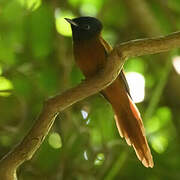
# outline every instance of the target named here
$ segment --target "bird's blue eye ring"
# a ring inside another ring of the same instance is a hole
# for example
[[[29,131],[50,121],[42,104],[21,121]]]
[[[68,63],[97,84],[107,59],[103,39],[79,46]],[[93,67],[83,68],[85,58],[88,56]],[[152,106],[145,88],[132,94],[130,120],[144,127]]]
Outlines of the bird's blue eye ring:
[[[90,28],[90,25],[86,24],[83,28],[87,30],[91,29]]]

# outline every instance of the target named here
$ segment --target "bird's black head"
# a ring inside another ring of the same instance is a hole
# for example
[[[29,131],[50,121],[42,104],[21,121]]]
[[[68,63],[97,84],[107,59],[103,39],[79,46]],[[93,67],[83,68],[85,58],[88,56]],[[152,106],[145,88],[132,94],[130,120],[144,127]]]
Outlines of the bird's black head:
[[[100,34],[101,30],[102,30],[102,26],[101,22],[97,19],[93,17],[78,17],[80,18],[75,18],[71,20],[72,19],[65,18],[71,25],[72,32],[74,41],[78,41],[89,40],[95,37]]]

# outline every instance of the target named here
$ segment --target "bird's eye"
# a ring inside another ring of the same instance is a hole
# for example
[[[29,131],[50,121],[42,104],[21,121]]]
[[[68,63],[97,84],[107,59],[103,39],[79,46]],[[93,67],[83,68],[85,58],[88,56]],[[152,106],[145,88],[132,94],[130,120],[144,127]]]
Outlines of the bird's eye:
[[[85,24],[84,29],[89,30],[90,29],[90,25],[86,25]]]

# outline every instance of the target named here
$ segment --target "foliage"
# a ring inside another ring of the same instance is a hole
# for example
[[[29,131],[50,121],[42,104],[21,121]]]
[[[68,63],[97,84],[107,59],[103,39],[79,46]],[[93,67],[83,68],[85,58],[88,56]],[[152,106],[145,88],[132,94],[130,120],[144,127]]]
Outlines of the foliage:
[[[145,78],[145,97],[143,102],[137,104],[144,120],[147,136],[156,166],[152,169],[145,169],[137,159],[133,150],[126,145],[125,141],[120,138],[114,122],[112,108],[102,96],[96,95],[88,98],[66,110],[58,116],[52,129],[45,141],[31,161],[24,164],[18,172],[19,179],[28,180],[39,180],[50,179],[54,180],[65,179],[104,179],[108,180],[119,179],[140,179],[149,180],[180,179],[179,167],[180,163],[179,145],[180,133],[179,113],[180,101],[180,77],[172,67],[173,57],[178,56],[180,52],[176,51],[165,60],[163,55],[157,55],[135,58],[128,60],[124,67],[126,72],[137,72]],[[0,156],[3,157],[14,145],[20,141],[31,127],[42,107],[43,101],[48,97],[76,85],[83,80],[83,76],[75,64],[72,53],[72,43],[70,27],[62,18],[67,17],[71,18],[83,15],[97,16],[104,23],[103,37],[113,46],[118,43],[132,39],[145,38],[147,33],[138,23],[141,19],[135,20],[125,1],[107,0],[73,0],[59,1],[23,0],[0,0]],[[146,2],[152,15],[156,20],[163,34],[167,34],[180,28],[180,0],[167,0],[166,2],[151,0]],[[138,92],[138,87],[133,88]]]

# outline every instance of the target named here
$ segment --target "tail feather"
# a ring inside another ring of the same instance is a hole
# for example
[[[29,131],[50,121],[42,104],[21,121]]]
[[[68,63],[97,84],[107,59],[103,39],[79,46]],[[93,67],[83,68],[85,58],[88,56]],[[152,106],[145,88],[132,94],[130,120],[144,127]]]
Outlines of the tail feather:
[[[146,167],[150,167],[152,168],[154,164],[153,163],[152,155],[145,136],[145,132],[141,117],[136,107],[132,101],[127,94],[127,97],[129,101],[130,109],[126,108],[121,108],[120,106],[118,110],[115,109],[115,119],[118,130],[122,138],[123,136],[130,147],[132,145],[135,151],[138,158],[143,164]],[[131,110],[131,112],[128,111]]]
[[[145,167],[151,167],[151,169],[154,165],[152,155],[146,139],[145,132],[142,120],[140,116],[140,114],[138,110],[126,91],[123,88],[121,81],[116,80],[115,82],[102,92],[103,94],[108,100],[111,104],[114,110],[115,114],[115,119],[118,130],[121,137],[124,137],[128,145],[133,147],[139,160],[140,160]]]

